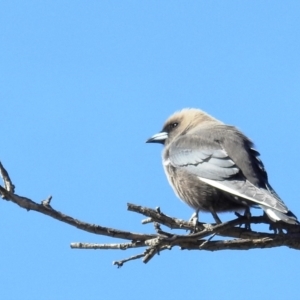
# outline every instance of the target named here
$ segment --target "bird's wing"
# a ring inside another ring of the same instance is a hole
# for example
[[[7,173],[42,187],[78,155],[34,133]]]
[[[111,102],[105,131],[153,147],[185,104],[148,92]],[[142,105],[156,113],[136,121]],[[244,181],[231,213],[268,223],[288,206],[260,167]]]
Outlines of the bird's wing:
[[[184,168],[189,172],[202,177],[213,180],[224,180],[233,176],[234,175],[239,173],[239,170],[233,161],[230,159],[225,150],[214,147],[207,145],[197,145],[196,148],[193,144],[195,138],[192,139],[188,138],[179,138],[178,143],[183,142],[183,146],[177,143],[172,145],[169,150],[169,158],[172,164],[176,167],[180,167]],[[185,143],[186,139],[190,144]]]
[[[267,189],[268,183],[266,182],[266,188],[259,187],[250,182],[243,174],[237,164],[243,164],[239,161],[237,162],[229,156],[226,150],[221,144],[198,134],[186,134],[173,141],[170,145],[168,153],[168,159],[174,167],[183,169],[187,172],[196,176],[202,181],[210,185],[234,195],[248,200],[257,204],[272,208],[281,212],[286,213],[288,209],[280,198]],[[244,155],[250,155],[246,151]],[[247,156],[245,159],[249,159]]]

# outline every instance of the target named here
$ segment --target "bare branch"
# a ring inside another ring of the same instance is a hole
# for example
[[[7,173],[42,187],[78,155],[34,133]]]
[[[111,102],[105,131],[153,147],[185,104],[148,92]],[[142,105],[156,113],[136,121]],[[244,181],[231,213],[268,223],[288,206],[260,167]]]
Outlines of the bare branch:
[[[150,218],[148,219],[146,219],[148,224],[150,221],[150,219],[154,222],[156,222],[164,225],[172,229],[182,229],[189,230],[194,229],[194,224],[191,222],[183,221],[185,220],[170,217],[162,213],[159,208],[153,209],[144,207],[130,203],[127,204],[127,209],[130,211],[136,212],[144,215]]]
[[[129,261],[130,261],[142,258],[146,255],[144,254],[137,254],[139,255],[132,256],[126,259],[118,261],[114,261],[113,264],[113,265],[117,265],[118,267],[119,268],[123,266],[123,264]]]
[[[72,249],[95,249],[108,250],[106,249],[112,250],[110,249],[119,250],[126,250],[130,248],[146,247],[145,246],[145,244],[146,243],[138,241],[140,242],[123,243],[111,244],[103,244],[83,243],[80,242],[76,243],[71,243],[71,245],[70,245]]]
[[[261,248],[261,249],[268,248],[272,248],[280,246],[287,246],[287,247],[299,250],[300,248],[300,240],[299,236],[287,236],[285,235],[281,236],[279,235],[271,239],[267,237],[258,239],[240,239],[220,241],[211,241],[204,243],[207,241],[198,241],[193,243],[187,242],[189,243],[180,243],[181,249],[195,250],[199,250],[200,246],[201,250],[217,251],[222,250],[247,250]]]
[[[154,234],[135,233],[118,229],[106,227],[81,221],[54,209],[51,204],[52,197],[50,196],[39,204],[28,198],[14,194],[14,186],[7,172],[0,162],[0,174],[4,183],[4,187],[0,186],[0,194],[3,199],[10,201],[29,211],[33,210],[80,229],[94,234],[129,240],[131,242],[101,244],[76,242],[70,245],[72,249],[128,250],[126,249],[145,247],[144,252],[116,262],[112,263],[120,267],[127,262],[138,259],[142,259],[144,263],[148,262],[156,255],[165,250],[171,250],[174,246],[178,246],[183,250],[204,250],[208,251],[231,250],[247,250],[261,248],[259,249],[285,246],[293,249],[300,250],[300,226],[283,223],[274,223],[264,216],[258,217],[247,217],[240,216],[232,221],[216,224],[196,223],[168,216],[161,212],[160,208],[153,209],[129,203],[127,205],[128,210],[135,212],[147,217],[142,223],[144,224],[153,223],[155,231]],[[280,234],[265,232],[257,232],[250,230],[250,225],[255,224],[267,224]],[[170,229],[182,230],[183,234],[173,233],[162,229],[161,224]],[[216,237],[224,238],[220,240],[212,240]],[[283,229],[287,232],[283,234]],[[246,228],[242,228],[243,224]]]
[[[112,228],[105,227],[81,221],[72,217],[62,213],[54,209],[49,205],[39,204],[25,197],[19,196],[17,194],[13,194],[9,192],[0,185],[0,192],[5,199],[10,201],[29,211],[30,210],[36,211],[68,224],[82,230],[95,234],[109,236],[115,238],[120,238],[130,240],[144,240],[155,237],[154,235],[135,233],[130,232]]]

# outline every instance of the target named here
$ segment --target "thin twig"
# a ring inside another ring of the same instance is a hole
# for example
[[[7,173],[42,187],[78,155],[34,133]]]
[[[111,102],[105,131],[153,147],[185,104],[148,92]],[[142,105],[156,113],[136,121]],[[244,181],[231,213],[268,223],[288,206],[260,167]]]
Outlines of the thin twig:
[[[70,246],[73,249],[97,249],[106,250],[106,249],[113,250],[126,250],[132,248],[145,247],[145,243],[143,242],[122,243],[111,244],[107,244],[89,243],[83,243],[80,242],[76,243],[71,243]]]
[[[3,166],[1,162],[0,163],[0,176],[2,177],[4,184],[5,189],[10,192],[14,193],[15,189],[15,187],[11,180],[9,175],[5,168]]]
[[[135,255],[130,257],[129,258],[117,261],[115,261],[114,260],[113,265],[117,265],[118,268],[122,267],[125,262],[126,264],[126,262],[142,258],[146,255],[144,254],[137,254],[139,255]]]

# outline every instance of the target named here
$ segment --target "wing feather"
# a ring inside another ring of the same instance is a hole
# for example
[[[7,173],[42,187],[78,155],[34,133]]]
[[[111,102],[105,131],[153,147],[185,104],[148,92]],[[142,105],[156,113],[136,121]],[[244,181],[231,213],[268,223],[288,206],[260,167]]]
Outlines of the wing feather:
[[[229,193],[257,204],[274,209],[283,213],[287,213],[288,209],[283,202],[267,182],[267,176],[262,163],[257,157],[259,153],[255,150],[251,149],[252,144],[249,140],[249,151],[244,146],[242,153],[234,153],[234,146],[242,142],[237,143],[238,138],[226,140],[226,144],[206,137],[205,134],[188,134],[177,138],[170,146],[168,153],[170,162],[174,167],[183,169],[187,172],[196,176],[202,181],[210,185]],[[260,176],[257,181],[253,180],[249,181],[245,174],[249,174],[251,180],[253,176]],[[255,175],[258,170],[264,173]],[[227,152],[228,147],[229,152],[234,154],[230,156]]]

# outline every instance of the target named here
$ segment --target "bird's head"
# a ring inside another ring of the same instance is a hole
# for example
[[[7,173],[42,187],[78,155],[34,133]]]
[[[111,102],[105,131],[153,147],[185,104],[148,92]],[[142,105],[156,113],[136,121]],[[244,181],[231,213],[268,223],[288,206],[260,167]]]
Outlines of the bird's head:
[[[198,109],[187,108],[175,113],[168,118],[165,123],[162,130],[158,133],[149,138],[145,143],[158,143],[162,144],[166,146],[167,145],[180,135],[185,135],[188,131],[190,132],[196,127],[212,122],[219,122],[219,121],[202,111]]]

